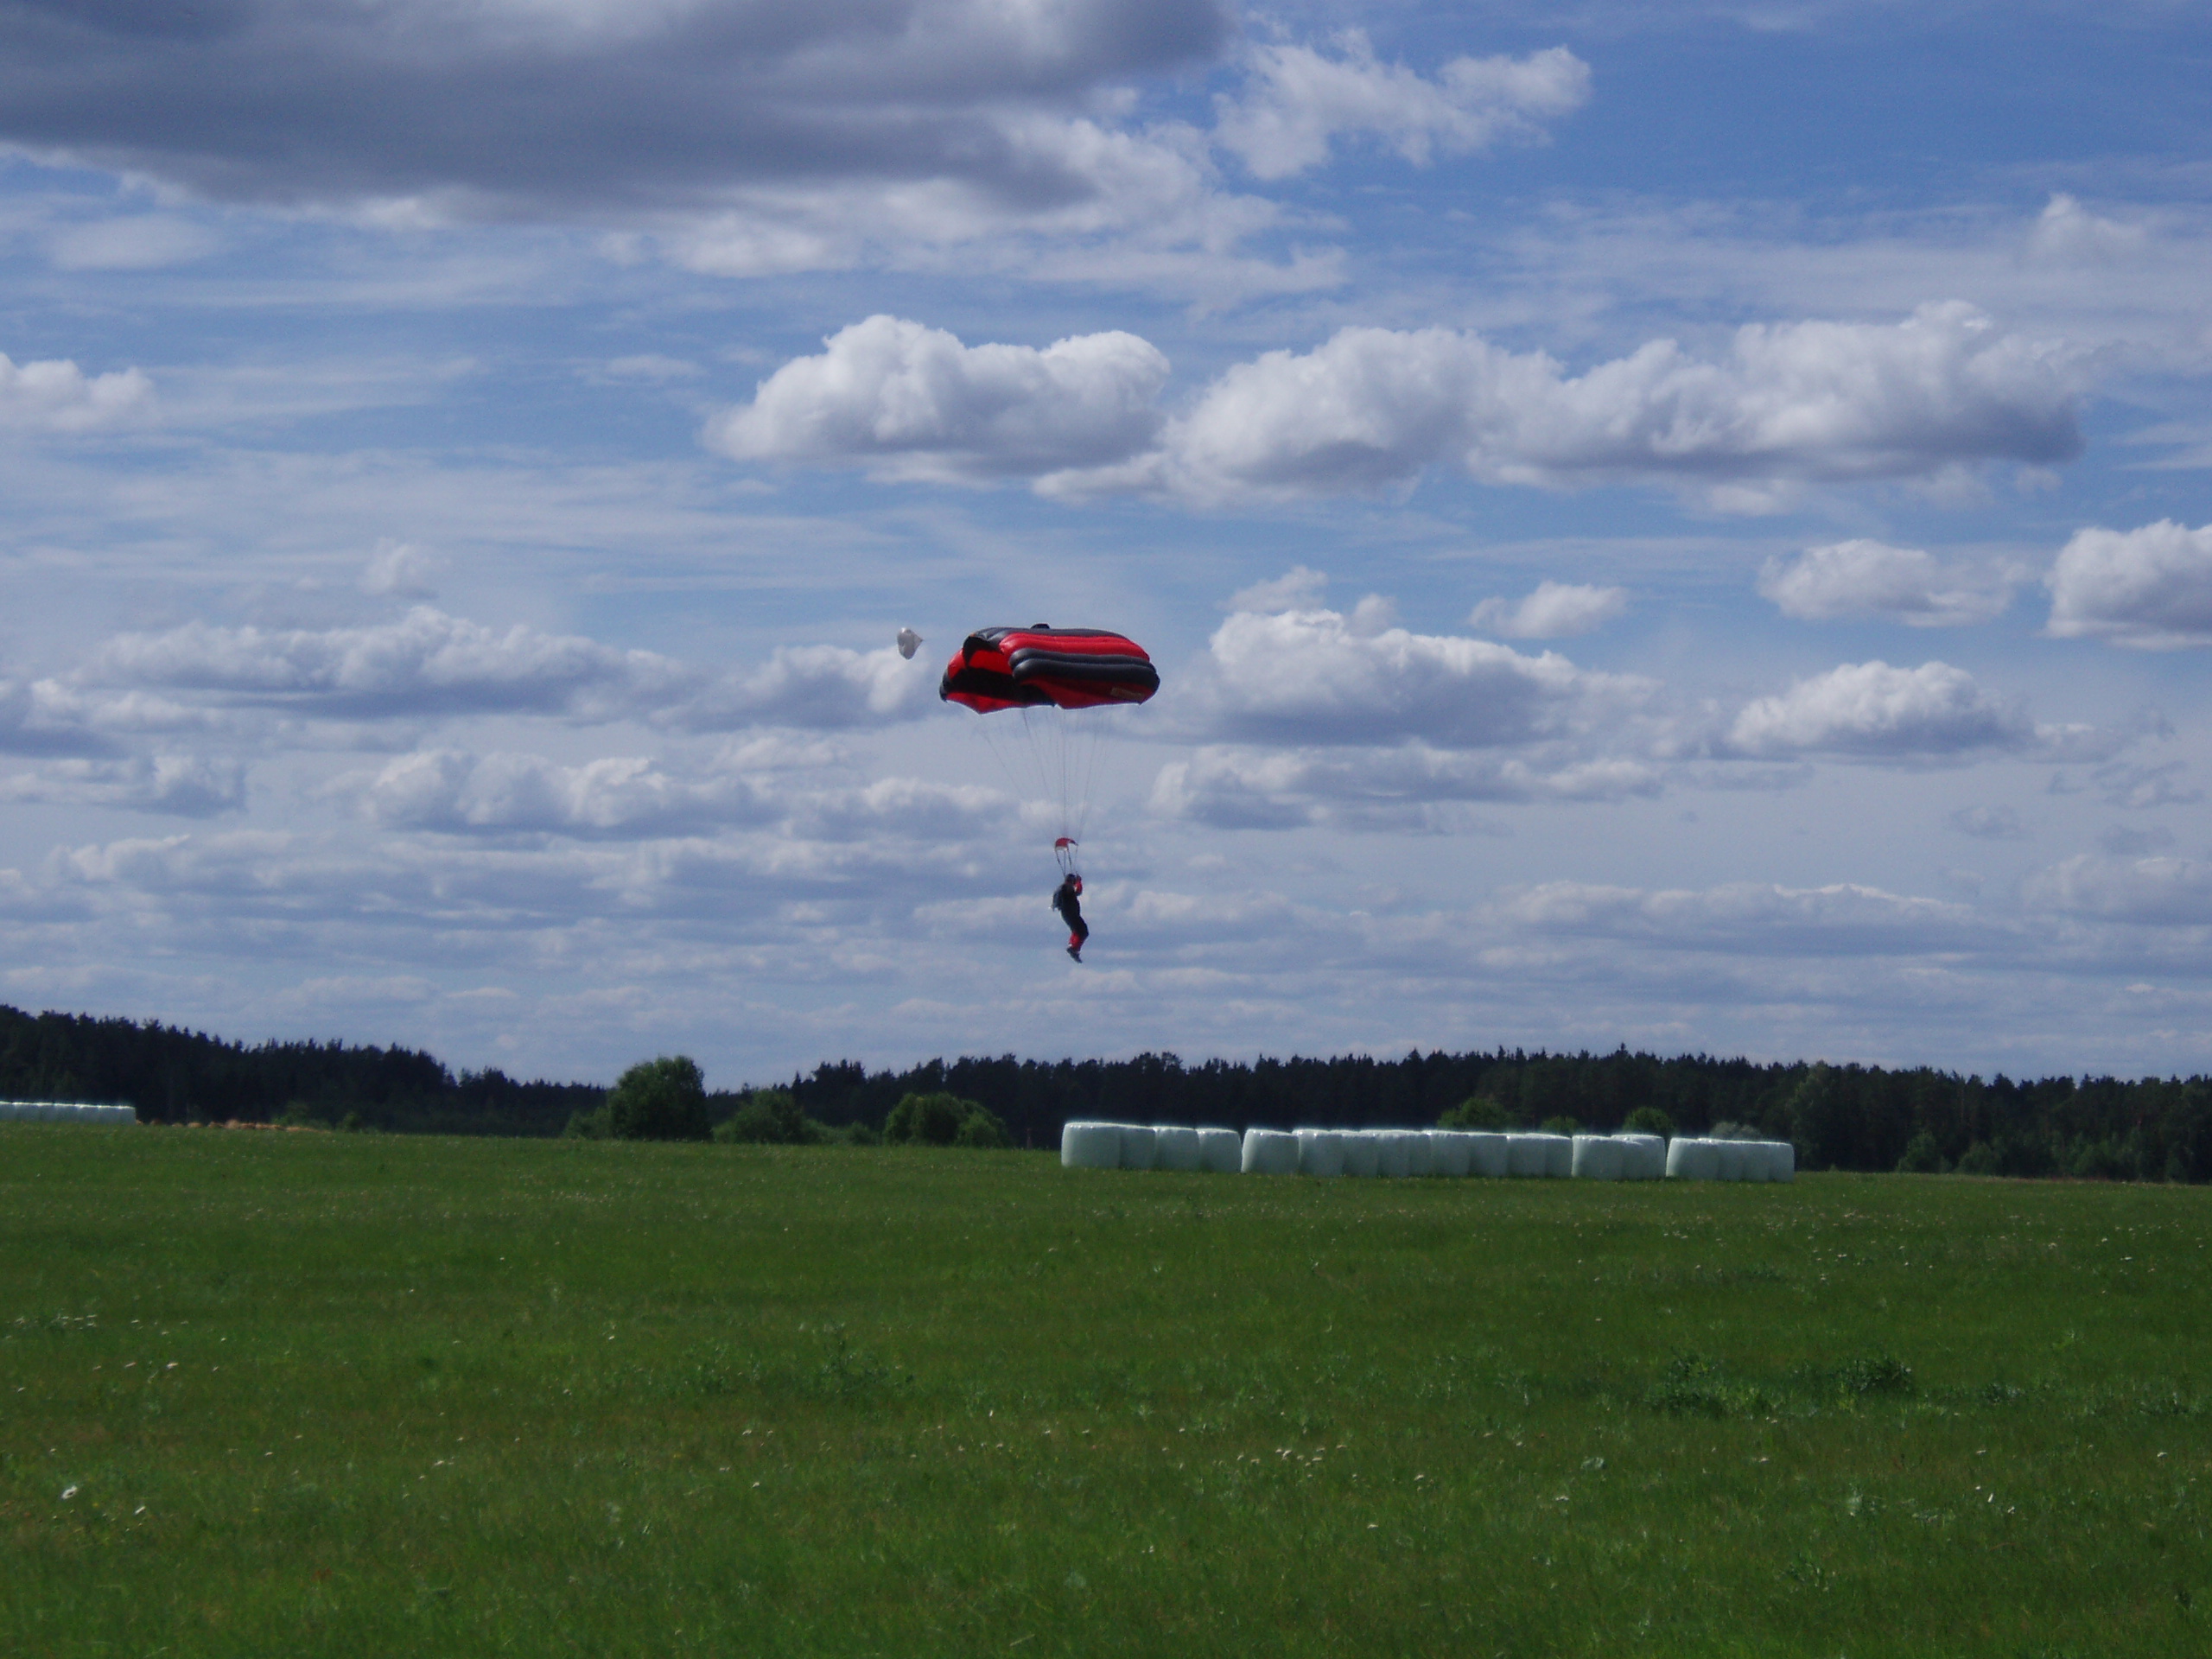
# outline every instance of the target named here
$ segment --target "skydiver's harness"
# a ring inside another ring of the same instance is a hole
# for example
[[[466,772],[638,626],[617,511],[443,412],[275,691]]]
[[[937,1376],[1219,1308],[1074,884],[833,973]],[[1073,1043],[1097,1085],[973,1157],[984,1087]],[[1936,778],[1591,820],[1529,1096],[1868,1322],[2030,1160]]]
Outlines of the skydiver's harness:
[[[1071,930],[1070,948],[1077,950],[1087,938],[1090,931],[1080,910],[1080,877],[1071,873],[1052,895],[1051,905]]]

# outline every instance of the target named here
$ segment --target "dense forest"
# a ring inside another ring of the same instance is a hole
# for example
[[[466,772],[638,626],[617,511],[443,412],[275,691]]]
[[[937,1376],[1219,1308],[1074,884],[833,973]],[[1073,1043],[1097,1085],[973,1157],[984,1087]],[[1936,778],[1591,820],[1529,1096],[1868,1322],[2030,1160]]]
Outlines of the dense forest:
[[[826,1063],[785,1084],[807,1116],[826,1125],[879,1128],[903,1096],[944,1091],[981,1103],[1004,1122],[1015,1146],[1055,1147],[1069,1117],[1248,1126],[1427,1124],[1471,1101],[1490,1121],[1534,1125],[1564,1118],[1592,1129],[1614,1129],[1637,1108],[1656,1108],[1681,1133],[1736,1123],[1796,1142],[1802,1166],[2197,1181],[2212,1180],[2212,1079],[1983,1078],[1937,1071],[1631,1053],[1552,1054],[1501,1049],[1493,1052],[1184,1063],[1170,1053],[1115,1061],[968,1058],[873,1073],[856,1062]],[[153,1023],[0,1008],[0,1097],[127,1102],[149,1120],[287,1122],[404,1131],[550,1136],[605,1099],[601,1085],[516,1081],[497,1070],[454,1074],[429,1053],[333,1042],[241,1044]],[[716,1121],[735,1114],[752,1092],[734,1090],[708,1097]]]

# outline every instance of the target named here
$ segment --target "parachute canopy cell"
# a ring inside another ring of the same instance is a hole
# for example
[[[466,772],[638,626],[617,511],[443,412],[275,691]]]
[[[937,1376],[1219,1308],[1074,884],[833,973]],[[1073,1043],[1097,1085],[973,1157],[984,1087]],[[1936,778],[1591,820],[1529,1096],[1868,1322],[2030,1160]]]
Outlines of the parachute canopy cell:
[[[982,714],[1046,705],[1069,709],[1146,702],[1159,688],[1159,677],[1144,649],[1122,635],[1105,631],[1039,626],[990,627],[969,634],[948,664],[940,684],[940,696]]]

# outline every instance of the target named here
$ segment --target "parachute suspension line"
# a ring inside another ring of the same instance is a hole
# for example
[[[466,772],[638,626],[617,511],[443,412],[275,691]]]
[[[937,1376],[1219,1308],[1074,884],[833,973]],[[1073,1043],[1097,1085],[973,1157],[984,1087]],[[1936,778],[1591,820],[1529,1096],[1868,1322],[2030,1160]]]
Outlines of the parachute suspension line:
[[[1159,688],[1159,677],[1143,648],[1122,635],[1100,630],[1051,628],[1041,623],[1029,628],[986,627],[967,636],[940,680],[940,698],[961,703],[986,717],[985,737],[1030,818],[1032,801],[1057,814],[1056,855],[1072,874],[1073,849],[1084,833],[1107,733],[1121,725],[1116,715],[1149,699]],[[1023,729],[1020,760],[998,743],[994,722],[1007,712],[1018,712]]]

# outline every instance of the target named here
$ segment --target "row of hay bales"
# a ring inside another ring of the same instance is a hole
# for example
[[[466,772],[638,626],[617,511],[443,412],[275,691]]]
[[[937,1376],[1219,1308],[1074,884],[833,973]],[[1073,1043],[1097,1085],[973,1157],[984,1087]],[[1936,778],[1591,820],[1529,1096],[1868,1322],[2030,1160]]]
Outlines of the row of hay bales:
[[[1154,1126],[1077,1120],[1064,1126],[1061,1153],[1064,1166],[1079,1168],[1408,1178],[1416,1176],[1620,1179],[1688,1179],[1785,1181],[1794,1179],[1794,1148],[1787,1142],[1728,1141],[1624,1134],[1611,1135],[1480,1131],[1300,1128],[1290,1131]]]
[[[91,1104],[44,1102],[0,1101],[0,1122],[64,1122],[81,1123],[129,1124],[137,1122],[136,1109],[129,1105]]]

